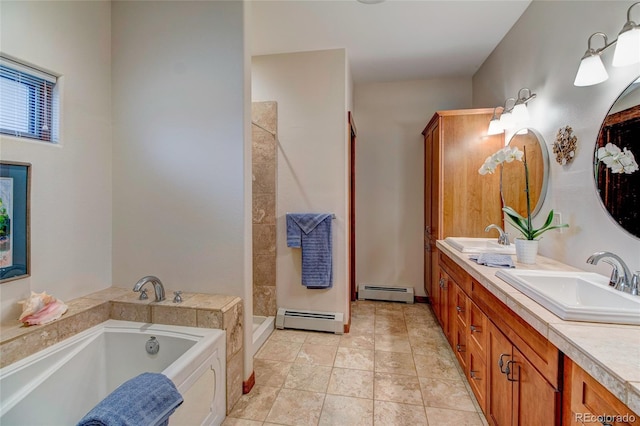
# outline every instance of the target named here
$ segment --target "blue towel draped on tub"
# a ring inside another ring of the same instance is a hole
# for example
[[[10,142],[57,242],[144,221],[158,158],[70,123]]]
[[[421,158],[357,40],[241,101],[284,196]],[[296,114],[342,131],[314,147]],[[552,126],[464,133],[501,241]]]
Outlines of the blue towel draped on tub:
[[[127,381],[116,389],[81,419],[77,426],[154,426],[167,425],[169,417],[184,400],[171,380],[162,374],[158,373],[144,373]]]
[[[302,284],[308,288],[332,288],[332,235],[331,230],[332,214],[325,214],[306,213],[302,214],[286,214],[287,234],[287,247],[302,248]]]

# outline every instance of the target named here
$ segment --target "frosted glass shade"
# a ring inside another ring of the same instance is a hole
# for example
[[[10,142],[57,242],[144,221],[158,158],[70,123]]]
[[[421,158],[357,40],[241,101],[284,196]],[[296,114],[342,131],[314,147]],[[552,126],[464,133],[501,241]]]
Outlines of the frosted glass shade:
[[[493,135],[502,133],[504,130],[500,122],[497,118],[495,118],[490,121],[487,133],[489,135]]]
[[[635,64],[640,62],[640,28],[635,27],[631,29],[620,33],[618,37],[612,63],[613,66],[618,67]]]
[[[500,125],[501,125],[503,129],[508,129],[514,126],[514,122],[513,117],[511,112],[503,112],[500,117]]]
[[[522,103],[523,104],[516,104],[514,107],[512,112],[513,118],[516,123],[520,123],[525,122],[529,120],[529,115],[528,110],[526,104]]]
[[[608,75],[606,70],[599,55],[595,54],[596,55],[587,56],[582,59],[574,81],[574,86],[588,86],[600,83],[608,79]]]

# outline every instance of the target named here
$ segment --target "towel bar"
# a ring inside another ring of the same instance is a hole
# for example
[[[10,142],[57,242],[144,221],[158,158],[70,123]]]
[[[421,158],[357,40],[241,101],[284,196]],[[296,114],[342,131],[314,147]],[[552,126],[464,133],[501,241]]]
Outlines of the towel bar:
[[[335,214],[331,214],[332,218],[332,219],[336,219],[336,215]],[[286,211],[286,215],[292,214],[293,213],[287,212]]]

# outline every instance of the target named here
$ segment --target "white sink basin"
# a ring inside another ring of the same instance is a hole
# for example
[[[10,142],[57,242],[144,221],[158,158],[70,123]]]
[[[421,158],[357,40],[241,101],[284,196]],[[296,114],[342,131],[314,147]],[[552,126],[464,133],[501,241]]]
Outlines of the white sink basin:
[[[502,269],[497,271],[496,275],[534,300],[559,317],[564,320],[640,325],[640,296],[635,296],[616,290],[608,285],[609,279],[599,274],[584,272],[552,271],[536,270],[510,270]]]
[[[448,237],[444,240],[459,251],[465,253],[488,253],[511,254],[515,254],[515,245],[512,244],[507,246],[503,245],[497,243],[497,238],[478,238],[456,237]]]

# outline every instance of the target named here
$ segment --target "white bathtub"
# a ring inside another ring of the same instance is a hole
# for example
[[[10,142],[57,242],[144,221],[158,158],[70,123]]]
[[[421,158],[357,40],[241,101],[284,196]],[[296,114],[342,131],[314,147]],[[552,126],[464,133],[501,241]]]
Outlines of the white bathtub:
[[[0,424],[4,426],[21,425],[37,426],[74,425],[92,408],[123,382],[143,372],[159,372],[170,378],[183,396],[184,402],[170,418],[170,425],[220,425],[225,418],[226,400],[226,344],[225,331],[221,330],[108,320],[15,363],[0,369]],[[157,355],[149,355],[144,347],[151,336],[155,336],[161,346]]]

